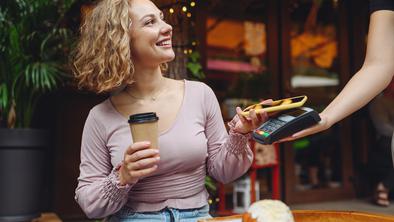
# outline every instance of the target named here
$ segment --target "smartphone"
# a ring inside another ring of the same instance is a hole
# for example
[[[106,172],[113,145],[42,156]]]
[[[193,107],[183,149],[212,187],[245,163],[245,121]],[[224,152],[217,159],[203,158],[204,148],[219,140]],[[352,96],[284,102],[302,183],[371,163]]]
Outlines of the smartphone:
[[[298,96],[279,100],[275,100],[270,104],[262,104],[260,103],[254,104],[245,108],[241,114],[245,116],[249,115],[249,110],[254,109],[256,113],[260,113],[264,111],[267,112],[272,112],[290,109],[303,106],[307,99],[307,95],[301,95],[303,96]]]

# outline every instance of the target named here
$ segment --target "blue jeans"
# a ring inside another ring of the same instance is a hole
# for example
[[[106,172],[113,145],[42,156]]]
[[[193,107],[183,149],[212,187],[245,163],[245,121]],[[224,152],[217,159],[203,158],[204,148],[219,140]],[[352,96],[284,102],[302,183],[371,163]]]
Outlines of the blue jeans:
[[[209,204],[200,208],[190,209],[184,209],[166,208],[162,210],[153,212],[131,212],[129,209],[125,208],[116,213],[108,218],[106,221],[111,222],[171,222],[197,222],[197,220],[207,218],[211,218],[209,211]]]

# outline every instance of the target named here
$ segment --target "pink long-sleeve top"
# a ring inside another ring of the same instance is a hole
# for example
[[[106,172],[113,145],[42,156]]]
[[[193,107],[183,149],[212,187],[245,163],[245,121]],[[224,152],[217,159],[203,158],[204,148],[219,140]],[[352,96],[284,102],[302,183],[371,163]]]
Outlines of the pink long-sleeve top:
[[[159,135],[159,150],[161,159],[157,170],[149,176],[141,179],[136,183],[120,187],[116,168],[123,159],[124,153],[128,146],[132,143],[132,139],[127,119],[119,113],[108,99],[92,108],[86,120],[82,136],[80,172],[75,198],[85,213],[90,218],[102,218],[115,213],[125,206],[136,212],[156,211],[168,207],[183,209],[199,208],[207,204],[208,194],[204,184],[206,173],[224,184],[232,181],[244,174],[252,164],[253,154],[247,143],[248,137],[231,131],[235,120],[230,123],[230,134],[227,133],[221,114],[218,102],[212,90],[203,83],[185,80],[185,88],[183,101],[175,121],[171,127]]]

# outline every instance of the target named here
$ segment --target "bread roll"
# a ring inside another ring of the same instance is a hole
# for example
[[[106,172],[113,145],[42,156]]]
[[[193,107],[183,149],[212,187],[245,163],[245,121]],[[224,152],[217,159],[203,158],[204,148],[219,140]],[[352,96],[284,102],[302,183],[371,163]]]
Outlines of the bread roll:
[[[249,219],[247,215],[245,217],[247,221],[242,220],[244,221],[243,222],[279,222],[294,222],[294,219],[292,214],[289,208],[286,204],[281,201],[277,200],[272,200],[266,199],[268,200],[264,200],[258,201],[254,203],[250,206],[248,210],[248,215],[249,213],[250,217]]]

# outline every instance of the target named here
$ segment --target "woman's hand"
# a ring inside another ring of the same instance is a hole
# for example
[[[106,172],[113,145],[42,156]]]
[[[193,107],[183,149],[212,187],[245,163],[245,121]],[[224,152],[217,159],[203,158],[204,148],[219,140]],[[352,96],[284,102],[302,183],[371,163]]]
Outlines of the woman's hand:
[[[331,127],[332,123],[331,125],[330,123],[327,116],[322,113],[319,114],[319,115],[321,119],[319,123],[313,126],[306,129],[300,131],[288,137],[282,139],[276,142],[277,143],[285,142],[287,141],[291,141],[313,134],[323,131]]]
[[[253,130],[257,128],[264,122],[268,119],[268,115],[266,112],[262,112],[257,114],[253,109],[249,111],[249,115],[246,117],[242,115],[242,111],[240,107],[236,107],[237,116],[234,118],[238,118],[235,125],[234,130],[235,131],[239,133],[244,134],[248,133]],[[267,100],[262,102],[262,104],[268,104],[272,102],[272,100]]]
[[[137,142],[129,146],[124,155],[123,163],[119,171],[120,183],[121,185],[132,184],[137,182],[141,178],[147,176],[157,170],[157,165],[160,159],[159,155],[159,150],[150,148],[150,142],[145,141],[143,142]]]

